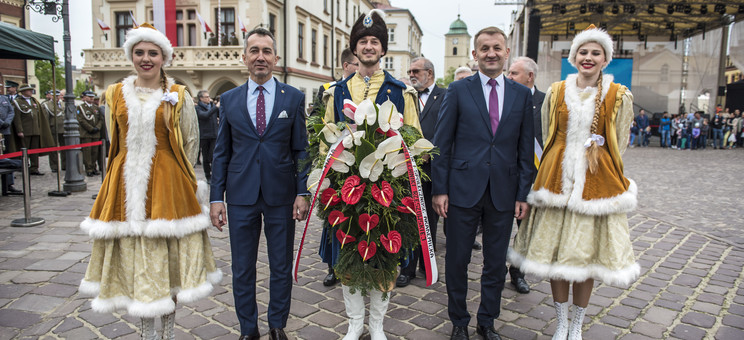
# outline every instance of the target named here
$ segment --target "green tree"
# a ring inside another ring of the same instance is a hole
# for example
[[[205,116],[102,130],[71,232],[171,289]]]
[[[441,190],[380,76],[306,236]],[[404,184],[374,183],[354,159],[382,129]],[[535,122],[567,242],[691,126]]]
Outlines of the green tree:
[[[39,95],[42,99],[45,93],[53,88],[52,80],[53,76],[51,63],[47,60],[36,60],[34,65],[36,76],[39,80],[40,84],[40,91]],[[56,85],[57,91],[65,88],[65,78],[64,65],[60,64],[58,57],[55,52]]]
[[[437,78],[436,81],[437,86],[445,88],[447,88],[450,83],[454,81],[454,74],[455,68],[451,67],[446,71],[444,78]]]
[[[75,84],[74,90],[73,92],[76,98],[80,98],[81,95],[83,91],[89,90],[88,85],[87,87],[84,81],[77,80]]]

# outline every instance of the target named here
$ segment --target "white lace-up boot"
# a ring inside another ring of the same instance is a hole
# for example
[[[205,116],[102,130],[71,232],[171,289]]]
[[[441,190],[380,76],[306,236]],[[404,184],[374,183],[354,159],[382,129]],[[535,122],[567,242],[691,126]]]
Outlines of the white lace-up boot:
[[[568,333],[568,302],[561,303],[554,301],[554,306],[556,310],[556,318],[557,324],[555,332],[552,338],[554,340],[566,340]]]
[[[163,329],[162,336],[162,340],[175,340],[175,332],[174,328],[175,318],[175,311],[173,313],[161,316],[161,321]]]
[[[569,329],[568,340],[582,340],[582,330],[583,320],[585,315],[586,309],[577,305],[573,305],[573,314],[571,322]]]
[[[141,318],[141,339],[146,340],[157,340],[157,333],[155,329],[155,318]]]

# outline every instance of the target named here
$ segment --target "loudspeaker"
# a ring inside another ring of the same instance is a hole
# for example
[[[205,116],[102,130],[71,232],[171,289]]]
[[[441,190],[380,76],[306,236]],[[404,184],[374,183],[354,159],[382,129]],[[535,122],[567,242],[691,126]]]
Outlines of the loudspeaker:
[[[539,40],[541,25],[541,17],[538,15],[530,15],[527,44],[526,51],[526,56],[533,59],[536,63],[538,58],[538,50]]]

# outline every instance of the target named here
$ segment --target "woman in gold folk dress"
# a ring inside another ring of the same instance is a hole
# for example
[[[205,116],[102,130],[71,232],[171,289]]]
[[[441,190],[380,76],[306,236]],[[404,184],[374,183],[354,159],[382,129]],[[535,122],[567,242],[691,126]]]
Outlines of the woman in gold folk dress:
[[[595,279],[614,285],[628,285],[638,277],[641,269],[635,260],[629,233],[626,213],[634,209],[637,203],[635,183],[624,176],[622,157],[628,143],[630,124],[633,118],[632,95],[625,86],[612,82],[613,76],[601,73],[613,57],[613,42],[607,33],[592,25],[573,39],[568,61],[578,69],[578,74],[569,75],[565,81],[554,83],[547,93],[542,110],[543,136],[545,148],[533,189],[527,199],[533,208],[527,220],[518,231],[513,248],[509,253],[509,260],[524,272],[550,279],[558,323],[553,339],[581,339],[582,323]],[[573,283],[573,316],[570,326],[567,318],[569,289]]]
[[[96,297],[92,302],[92,309],[101,313],[122,310],[142,318],[142,337],[155,340],[154,317],[162,317],[164,339],[174,339],[175,302],[188,303],[207,296],[222,277],[221,271],[216,268],[207,232],[210,222],[206,206],[207,188],[203,181],[197,183],[193,167],[198,151],[198,129],[193,100],[184,87],[167,78],[162,68],[172,60],[173,50],[168,39],[148,23],[127,32],[123,48],[137,73],[107,88],[106,99],[110,114],[111,145],[106,176],[89,217],[81,223],[81,229],[87,232],[93,240],[91,260],[78,290]]]

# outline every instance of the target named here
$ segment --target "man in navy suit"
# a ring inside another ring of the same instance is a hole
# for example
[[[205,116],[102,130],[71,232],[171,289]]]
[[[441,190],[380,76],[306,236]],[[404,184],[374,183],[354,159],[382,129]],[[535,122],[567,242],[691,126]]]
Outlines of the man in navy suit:
[[[445,90],[435,85],[434,65],[430,60],[422,57],[412,59],[408,73],[412,85],[418,93],[419,120],[424,138],[433,141],[437,119],[444,96]],[[396,287],[404,287],[410,284],[411,279],[416,278],[416,268],[418,262],[421,272],[425,272],[422,250],[420,248],[413,252],[407,266],[402,268],[399,276],[396,281]],[[433,208],[431,191],[432,185],[430,181],[421,181],[433,245],[436,247],[436,240],[438,217]],[[431,162],[426,162],[422,167],[423,172],[431,177]]]
[[[286,325],[290,307],[292,282],[291,273],[295,228],[293,219],[304,220],[308,212],[308,204],[304,196],[306,193],[307,169],[300,169],[298,163],[306,154],[307,140],[304,109],[304,96],[300,91],[273,78],[272,71],[279,57],[275,55],[276,43],[272,34],[264,28],[257,28],[247,34],[243,59],[250,75],[249,80],[241,86],[221,95],[220,122],[212,166],[211,200],[210,215],[213,224],[220,230],[227,223],[225,203],[227,203],[231,222],[229,228],[231,244],[234,298],[241,331],[240,339],[258,340],[260,336],[257,324],[258,314],[256,303],[256,264],[262,217],[265,224],[264,230],[270,267],[270,298],[267,315],[271,339],[287,339],[283,329]]]
[[[506,255],[514,218],[521,219],[525,217],[529,208],[526,201],[535,170],[533,160],[534,145],[532,96],[528,88],[504,77],[503,67],[509,55],[504,32],[496,27],[487,27],[475,34],[473,57],[478,62],[479,72],[473,76],[451,83],[444,98],[436,127],[434,142],[441,150],[440,156],[433,159],[432,167],[433,187],[433,204],[437,213],[448,220],[447,249],[445,257],[449,317],[453,324],[451,340],[469,339],[467,327],[471,319],[466,303],[468,266],[478,223],[482,223],[483,239],[483,267],[481,279],[481,300],[477,316],[477,332],[485,339],[500,339],[493,326],[493,322],[500,314],[501,293],[504,287],[506,272]]]

